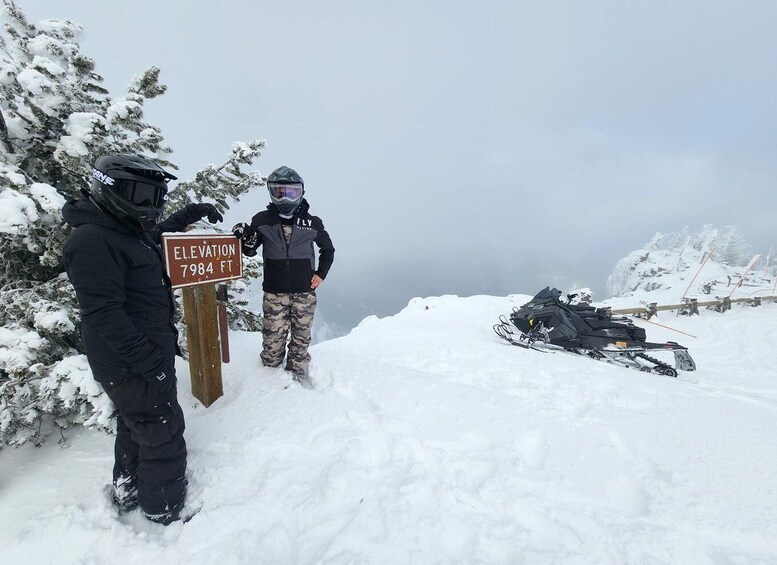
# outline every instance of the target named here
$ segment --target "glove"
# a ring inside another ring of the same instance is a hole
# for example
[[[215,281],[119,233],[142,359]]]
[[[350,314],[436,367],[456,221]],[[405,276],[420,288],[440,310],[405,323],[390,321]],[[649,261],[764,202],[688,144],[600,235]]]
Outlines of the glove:
[[[209,223],[214,223],[223,221],[223,216],[218,211],[214,205],[209,203],[202,203],[198,204],[192,204],[187,206],[194,221],[197,221],[207,216]]]
[[[164,362],[149,372],[142,375],[143,379],[147,382],[150,388],[160,392],[169,390],[175,386],[176,379],[174,359],[172,361]]]
[[[242,241],[244,248],[254,249],[257,245],[257,231],[249,225],[244,223],[238,223],[233,227],[232,231],[235,236]]]
[[[243,239],[248,232],[249,228],[248,224],[244,223],[239,223],[232,227],[232,232],[237,239]]]

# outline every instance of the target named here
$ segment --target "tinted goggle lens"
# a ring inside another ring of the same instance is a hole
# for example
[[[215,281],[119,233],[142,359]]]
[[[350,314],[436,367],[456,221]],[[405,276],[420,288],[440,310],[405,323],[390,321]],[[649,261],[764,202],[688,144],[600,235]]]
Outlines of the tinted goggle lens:
[[[268,184],[268,186],[271,196],[276,199],[280,199],[297,200],[303,195],[303,186],[300,184]]]
[[[157,185],[153,185],[136,181],[134,188],[132,200],[136,205],[145,206],[160,207],[164,201],[167,190]]]
[[[140,206],[160,208],[166,199],[167,189],[163,186],[147,183],[140,181],[122,180],[117,182],[116,191],[120,193],[122,197],[136,205]]]

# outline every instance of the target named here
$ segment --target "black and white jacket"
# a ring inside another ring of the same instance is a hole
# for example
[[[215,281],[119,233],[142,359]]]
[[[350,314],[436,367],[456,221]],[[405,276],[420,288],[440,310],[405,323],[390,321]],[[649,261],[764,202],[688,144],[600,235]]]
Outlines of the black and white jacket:
[[[334,246],[320,218],[309,214],[309,204],[304,199],[291,219],[283,219],[273,204],[268,205],[267,209],[254,216],[242,242],[242,252],[248,256],[255,256],[261,245],[264,265],[263,291],[274,293],[298,293],[311,291],[311,280],[314,274],[325,280],[334,259]],[[292,231],[288,244],[283,229],[284,224],[291,225]],[[320,249],[317,269],[314,244]]]

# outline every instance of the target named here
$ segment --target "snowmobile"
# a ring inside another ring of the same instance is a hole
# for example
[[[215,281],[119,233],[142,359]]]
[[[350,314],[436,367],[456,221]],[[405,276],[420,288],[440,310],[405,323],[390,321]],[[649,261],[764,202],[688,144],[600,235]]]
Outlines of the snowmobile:
[[[675,342],[651,343],[646,341],[646,331],[625,317],[613,318],[609,309],[570,303],[575,295],[569,295],[566,304],[560,300],[561,291],[546,287],[529,302],[513,310],[508,320],[503,314],[493,328],[497,335],[511,344],[540,351],[563,351],[642,371],[677,377],[677,370],[694,371],[696,366],[687,349]],[[675,367],[647,354],[654,351],[673,351]],[[514,327],[521,333],[516,334]]]

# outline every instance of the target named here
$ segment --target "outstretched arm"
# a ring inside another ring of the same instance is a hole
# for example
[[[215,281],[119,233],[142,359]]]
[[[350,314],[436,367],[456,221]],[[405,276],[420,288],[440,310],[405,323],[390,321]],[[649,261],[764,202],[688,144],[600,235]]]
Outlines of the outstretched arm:
[[[207,216],[209,222],[214,223],[223,221],[223,217],[217,210],[213,204],[207,203],[193,204],[188,205],[174,213],[162,222],[158,224],[157,228],[159,233],[184,231],[190,225]]]

